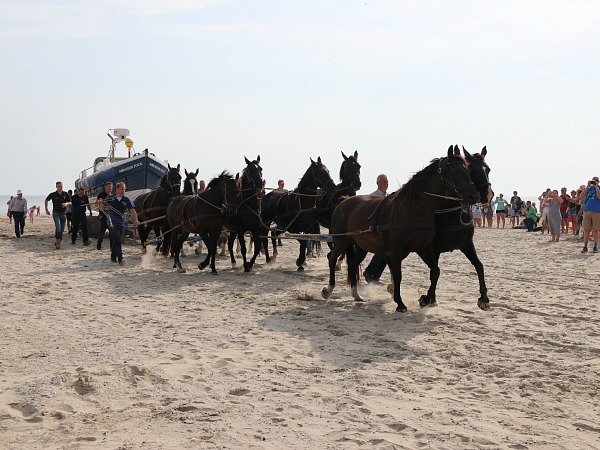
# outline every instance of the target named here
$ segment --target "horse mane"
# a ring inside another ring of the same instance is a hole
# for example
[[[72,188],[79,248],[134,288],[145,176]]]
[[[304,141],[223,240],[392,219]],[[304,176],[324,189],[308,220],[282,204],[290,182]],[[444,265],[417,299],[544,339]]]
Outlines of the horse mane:
[[[225,169],[220,175],[214,178],[210,181],[206,187],[206,189],[209,189],[217,185],[220,181],[225,180],[229,180],[233,179],[233,175],[227,171]]]
[[[442,158],[435,158],[431,160],[429,165],[420,171],[414,174],[409,181],[405,184],[397,191],[397,195],[409,196],[414,198],[424,191],[425,182],[438,171],[439,163]],[[452,159],[459,159],[466,165],[467,163],[462,155],[453,155]]]

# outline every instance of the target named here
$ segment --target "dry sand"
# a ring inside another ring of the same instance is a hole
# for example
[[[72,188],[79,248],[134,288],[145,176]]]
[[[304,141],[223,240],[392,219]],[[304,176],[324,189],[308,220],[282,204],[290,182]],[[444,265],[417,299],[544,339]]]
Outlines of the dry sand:
[[[17,240],[5,216],[0,225],[1,273],[0,448],[133,449],[224,448],[338,449],[343,448],[405,449],[442,448],[530,449],[535,448],[600,448],[600,315],[598,282],[600,255],[580,255],[580,242],[569,236],[557,244],[548,243],[549,237],[518,230],[481,229],[476,231],[476,245],[486,269],[492,309],[484,312],[477,308],[478,282],[472,266],[460,252],[442,255],[437,307],[420,309],[416,300],[429,284],[425,264],[412,255],[404,262],[403,297],[410,312],[399,314],[384,285],[360,285],[366,304],[354,303],[340,273],[332,300],[321,300],[320,291],[327,283],[326,258],[309,259],[305,273],[295,272],[296,242],[286,241],[277,262],[267,267],[262,256],[252,274],[230,269],[227,258],[217,258],[218,277],[196,269],[199,257],[191,255],[182,260],[188,273],[173,272],[171,260],[142,254],[132,241],[124,247],[126,266],[111,264],[108,251],[66,243],[59,252],[53,248],[53,224],[46,216],[27,226],[24,237]]]

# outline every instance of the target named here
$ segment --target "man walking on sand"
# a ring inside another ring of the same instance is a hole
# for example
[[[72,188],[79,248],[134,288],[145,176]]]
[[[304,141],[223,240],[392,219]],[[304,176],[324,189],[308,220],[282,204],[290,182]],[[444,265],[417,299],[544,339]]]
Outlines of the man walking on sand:
[[[9,209],[11,215],[14,220],[15,232],[16,237],[20,238],[24,231],[25,221],[25,216],[28,210],[27,207],[27,200],[24,198],[21,190],[17,190],[17,197],[13,197],[10,202]]]
[[[72,218],[72,231],[71,236],[72,244],[75,245],[80,226],[82,231],[83,244],[87,246],[90,244],[88,236],[88,227],[86,213],[86,207],[89,211],[90,217],[92,214],[91,205],[83,187],[77,189],[77,195],[72,196],[71,200]]]
[[[67,205],[70,201],[69,195],[63,190],[63,183],[60,181],[56,181],[56,190],[48,195],[45,200],[45,210],[47,215],[51,215],[48,206],[48,202],[52,200],[53,209],[52,216],[55,226],[55,248],[60,249],[66,221],[66,213]]]
[[[125,194],[126,186],[124,182],[119,182],[116,186],[116,193],[107,197],[102,204],[110,218],[111,224],[109,231],[112,238],[111,247],[111,261],[120,263],[118,264],[123,266],[122,243],[122,239],[126,226],[125,215],[128,211],[132,216],[134,220],[133,224],[138,227],[139,223],[134,204]]]

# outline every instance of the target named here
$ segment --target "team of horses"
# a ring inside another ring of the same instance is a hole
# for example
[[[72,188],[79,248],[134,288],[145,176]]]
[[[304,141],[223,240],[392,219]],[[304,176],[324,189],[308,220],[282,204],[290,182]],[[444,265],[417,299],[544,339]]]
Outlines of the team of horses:
[[[440,273],[438,262],[441,253],[460,249],[475,267],[479,279],[480,293],[477,305],[484,310],[490,308],[483,267],[473,244],[474,228],[469,207],[476,203],[488,204],[493,195],[489,178],[490,167],[485,163],[486,147],[473,155],[457,146],[450,146],[445,156],[433,160],[398,190],[385,197],[356,194],[361,186],[358,151],[348,157],[342,152],[343,159],[339,174],[340,183],[336,185],[321,158],[311,162],[294,191],[274,190],[266,194],[259,155],[254,161],[244,158],[246,166],[235,176],[225,171],[210,181],[205,190],[198,194],[197,171],[185,172],[185,180],[181,175],[180,166],[169,168],[159,188],[137,198],[135,202],[140,224],[138,229],[144,250],[151,230],[162,237],[161,253],[174,259],[173,267],[184,272],[180,260],[181,248],[191,234],[198,234],[207,247],[207,256],[198,266],[200,270],[210,265],[212,273],[216,274],[215,260],[218,241],[225,229],[229,234],[228,245],[232,267],[236,266],[233,248],[236,238],[240,243],[244,271],[250,272],[262,248],[268,263],[277,257],[276,239],[278,234],[288,232],[298,236],[299,254],[296,263],[298,272],[305,269],[307,239],[302,235],[320,234],[320,227],[328,228],[333,240],[329,245],[329,283],[321,292],[327,300],[335,288],[338,260],[345,255],[348,268],[347,278],[355,301],[364,301],[358,291],[359,266],[369,251],[385,257],[393,282],[387,289],[392,293],[399,312],[407,311],[400,292],[402,260],[414,251],[430,269],[430,288],[418,301],[422,307],[436,305],[436,288]],[[248,261],[244,236],[250,232],[254,248],[252,256]],[[268,232],[272,232],[272,258],[268,246]]]

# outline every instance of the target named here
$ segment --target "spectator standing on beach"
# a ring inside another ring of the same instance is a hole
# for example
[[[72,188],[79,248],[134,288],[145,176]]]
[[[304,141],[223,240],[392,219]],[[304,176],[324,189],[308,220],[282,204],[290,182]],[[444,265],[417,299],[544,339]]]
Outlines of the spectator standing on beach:
[[[55,248],[60,249],[65,226],[66,224],[66,211],[67,205],[70,201],[68,193],[63,190],[63,183],[59,180],[56,184],[56,190],[48,195],[45,200],[45,210],[47,215],[51,215],[48,206],[48,202],[51,201],[53,206],[52,216],[55,226]]]
[[[586,188],[583,191],[580,198],[583,202],[583,224],[584,246],[581,253],[588,253],[588,244],[591,232],[594,242],[593,252],[598,253],[598,243],[600,231],[600,185],[598,177],[593,177],[588,183]]]
[[[540,210],[541,216],[539,222],[542,228],[541,229],[542,234],[548,230],[548,226],[547,217],[549,203],[548,202],[548,194],[552,191],[548,187],[545,192],[544,192],[537,198],[540,202]]]
[[[9,223],[12,224],[12,216],[10,208],[11,201],[13,200],[14,196],[10,196],[10,199],[6,202],[8,210],[7,213],[7,217],[9,217]]]
[[[35,205],[31,207],[30,206],[28,213],[30,221],[30,224],[33,224],[34,220],[34,217],[37,210],[36,206]]]
[[[567,188],[562,186],[561,190],[560,197],[562,201],[560,205],[561,223],[561,233],[564,234],[568,233],[569,225],[569,204],[571,197],[567,192]]]
[[[498,195],[500,196],[495,199],[496,210],[497,228],[499,228],[500,221],[502,221],[502,228],[506,227],[505,226],[505,220],[506,214],[507,202],[504,198],[502,192]]]
[[[91,205],[83,187],[78,188],[77,195],[74,195],[71,200],[72,218],[72,227],[71,240],[72,245],[75,245],[78,233],[79,227],[81,227],[82,233],[83,243],[86,247],[90,244],[89,239],[86,212],[87,208],[91,217],[92,214]]]
[[[510,214],[510,222],[511,226],[515,227],[519,225],[519,218],[521,210],[523,204],[521,199],[516,190],[515,192],[514,190],[513,195],[510,200],[511,207]]]
[[[125,195],[126,187],[125,182],[119,182],[116,186],[116,193],[110,195],[104,200],[102,204],[107,210],[111,223],[109,231],[112,238],[111,249],[111,261],[120,263],[118,264],[123,266],[122,241],[126,226],[125,215],[128,211],[132,216],[134,220],[133,224],[137,227],[139,223],[133,202]]]
[[[572,226],[572,234],[575,236],[579,236],[580,223],[578,219],[580,208],[581,210],[581,204],[579,200],[579,196],[582,192],[573,190],[571,192],[571,198],[569,202],[569,214]]]
[[[17,196],[12,198],[10,202],[9,209],[14,220],[15,232],[16,237],[20,238],[24,231],[25,223],[25,216],[28,210],[27,204],[27,200],[24,198],[21,190],[17,190]]]
[[[40,212],[41,208],[42,207],[38,206],[36,208],[36,216],[40,216],[41,214]]]
[[[99,221],[99,227],[97,245],[97,250],[101,250],[101,248],[105,232],[109,229],[109,225],[108,216],[106,212],[101,208],[102,204],[102,201],[112,194],[113,183],[109,181],[104,184],[104,191],[97,195],[96,204],[96,208],[98,209],[99,213],[98,217]],[[109,232],[110,247],[112,248],[112,238]]]
[[[560,206],[563,201],[559,194],[557,190],[553,190],[547,194],[547,200],[548,206],[547,219],[548,223],[549,231],[551,235],[551,242],[558,242],[561,234],[560,225],[562,220],[560,212]]]
[[[492,200],[489,204],[483,205],[482,212],[483,217],[482,222],[483,227],[485,228],[487,221],[487,224],[488,228],[492,228],[493,223],[494,201]]]
[[[378,282],[386,266],[386,261],[383,255],[374,254],[369,264],[363,273],[364,279],[368,282]],[[369,195],[381,197],[386,197],[389,184],[387,176],[384,174],[379,174],[376,180],[377,189]]]
[[[482,208],[480,203],[478,203],[471,206],[471,212],[473,220],[475,226],[480,227],[482,226]]]

